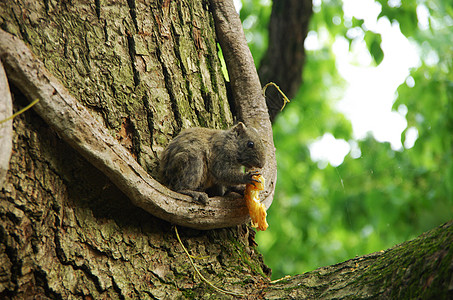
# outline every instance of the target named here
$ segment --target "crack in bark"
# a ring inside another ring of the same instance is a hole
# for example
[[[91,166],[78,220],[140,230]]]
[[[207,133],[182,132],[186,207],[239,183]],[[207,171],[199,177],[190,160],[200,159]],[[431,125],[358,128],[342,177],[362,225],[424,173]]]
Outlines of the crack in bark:
[[[112,282],[112,286],[114,290],[117,294],[118,297],[119,295],[119,299],[125,299],[125,297],[122,292],[121,288],[119,286],[116,282],[114,278],[114,276],[109,276]]]
[[[179,110],[177,102],[176,97],[173,93],[171,75],[165,63],[161,58],[162,57],[160,49],[160,47],[158,47],[156,52],[158,53],[157,56],[162,68],[162,73],[163,71],[165,85],[170,99],[170,102],[173,114],[174,114],[174,118],[179,128],[182,128],[182,116]]]
[[[81,270],[93,283],[99,293],[102,293],[106,291],[104,288],[102,288],[101,284],[98,277],[94,274],[91,271],[87,264],[82,264],[80,267],[74,264],[71,264],[72,267],[76,270]]]
[[[127,1],[129,8],[129,13],[131,17],[134,26],[135,32],[130,32],[126,29],[127,44],[129,52],[133,74],[133,78],[135,87],[138,87],[140,83],[140,75],[138,69],[137,71],[136,62],[136,49],[135,44],[134,33],[135,33],[139,32],[138,27],[137,17],[136,10],[136,5],[135,0],[127,0]],[[98,1],[100,0],[95,0]]]
[[[36,269],[33,273],[36,283],[36,285],[42,287],[45,295],[52,299],[63,299],[62,295],[51,289],[48,282],[47,275],[44,270],[40,269]]]
[[[133,72],[133,78],[135,87],[138,87],[140,83],[140,75],[136,67],[136,63],[135,46],[135,40],[132,33],[127,32],[126,34],[128,47],[132,70]]]
[[[78,270],[83,272],[87,276],[93,284],[98,292],[102,293],[106,291],[102,286],[97,276],[91,272],[90,268],[84,263],[81,265],[79,267],[74,259],[68,259],[62,246],[57,228],[55,228],[54,233],[54,239],[56,256],[59,262],[64,266],[68,266],[77,271]],[[92,248],[89,244],[85,243],[83,244],[87,245]]]
[[[149,130],[149,136],[150,134],[149,140],[152,141],[153,141],[154,133],[154,128],[153,124],[154,118],[154,114],[151,106],[150,103],[148,94],[145,94],[142,98],[143,105],[146,111],[146,116],[147,126]],[[139,156],[141,154],[140,150],[139,152]]]
[[[107,43],[109,39],[109,37],[107,27],[107,20],[104,20],[102,27],[103,27],[104,37],[104,42]]]
[[[13,14],[14,18],[19,28],[19,31],[24,41],[25,41],[29,44],[31,44],[29,35],[26,30],[22,23],[19,19],[17,15],[14,12]]]
[[[129,12],[134,25],[135,31],[138,32],[139,32],[138,27],[137,17],[136,10],[136,5],[135,0],[127,0],[127,1],[129,8]]]
[[[95,9],[96,15],[98,19],[99,21],[101,17],[101,7],[100,0],[95,0]]]
[[[46,14],[49,14],[50,8],[49,1],[51,0],[44,0],[43,3],[44,1],[44,5]]]

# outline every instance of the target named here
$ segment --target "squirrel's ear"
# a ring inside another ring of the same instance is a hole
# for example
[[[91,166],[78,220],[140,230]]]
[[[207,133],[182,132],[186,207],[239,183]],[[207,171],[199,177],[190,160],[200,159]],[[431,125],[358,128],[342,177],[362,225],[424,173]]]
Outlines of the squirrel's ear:
[[[239,133],[245,131],[246,127],[244,123],[240,122],[234,126],[233,129],[234,131]]]

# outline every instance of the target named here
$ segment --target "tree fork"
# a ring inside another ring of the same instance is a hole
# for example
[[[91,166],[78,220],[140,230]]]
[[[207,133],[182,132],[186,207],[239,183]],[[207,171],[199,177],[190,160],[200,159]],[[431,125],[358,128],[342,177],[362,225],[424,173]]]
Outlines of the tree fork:
[[[129,154],[90,114],[85,108],[74,99],[61,83],[46,70],[42,62],[37,59],[23,41],[1,30],[0,35],[0,56],[5,66],[8,78],[30,99],[41,99],[40,103],[34,107],[38,113],[63,139],[112,180],[131,200],[137,206],[160,218],[179,225],[203,230],[227,227],[245,223],[249,220],[247,208],[242,198],[211,197],[208,206],[202,206],[194,202],[188,197],[174,192],[163,186],[148,174]],[[235,98],[239,107],[243,107],[244,115],[241,119],[258,128],[264,139],[268,150],[268,162],[263,170],[263,175],[269,178],[267,191],[264,195],[264,202],[268,208],[272,202],[275,186],[276,174],[275,151],[273,143],[271,125],[266,112],[266,108],[251,55],[249,50],[244,59],[251,61],[248,65],[254,81],[246,86],[239,86],[232,90],[242,89],[246,96],[249,90],[254,91],[251,98]],[[230,3],[236,18],[236,27],[232,38],[243,33],[240,21],[232,3]],[[228,64],[234,64],[235,60],[244,60],[242,51],[228,58]],[[231,18],[231,9],[224,12],[214,8],[217,17],[225,13],[227,18]],[[248,49],[244,36],[242,42],[246,45],[244,49]]]
[[[233,1],[229,0],[211,0],[212,9],[217,36],[224,56],[229,76],[238,120],[254,127],[258,130],[264,141],[267,151],[266,160],[266,164],[263,170],[263,174],[266,179],[267,184],[265,196],[263,202],[267,208],[271,205],[273,198],[277,176],[277,169],[272,129],[268,111],[258,75],[255,66],[252,55],[248,46],[239,16],[235,9]]]

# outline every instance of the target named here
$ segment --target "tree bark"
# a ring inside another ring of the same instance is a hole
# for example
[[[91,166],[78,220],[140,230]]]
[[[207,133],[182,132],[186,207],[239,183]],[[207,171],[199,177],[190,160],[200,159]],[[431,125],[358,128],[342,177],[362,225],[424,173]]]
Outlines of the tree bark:
[[[7,78],[3,65],[0,60],[0,99],[2,99],[0,102],[0,189],[2,188],[5,181],[7,171],[9,168],[9,162],[11,154],[12,148],[12,120],[7,120],[12,114],[12,101]]]
[[[302,82],[302,73],[305,60],[305,55],[304,42],[308,32],[309,23],[312,13],[312,0],[274,0],[273,3],[271,16],[269,22],[269,37],[268,48],[261,62],[258,70],[262,85],[264,85],[269,82],[275,82],[289,98],[294,97],[299,89]],[[272,122],[280,111],[283,106],[283,99],[275,89],[271,87],[266,91],[266,101]]]
[[[284,279],[268,286],[264,291],[264,299],[452,299],[453,292],[453,220],[426,233],[411,241],[400,244],[390,249],[355,258],[336,265],[320,268],[314,271]]]
[[[211,229],[229,227],[245,223],[250,219],[244,201],[241,196],[216,197],[210,198],[208,205],[201,206],[190,197],[176,193],[161,185],[145,171],[122,145],[105,130],[77,100],[73,98],[57,79],[47,72],[42,63],[33,55],[25,44],[17,38],[0,30],[0,55],[8,71],[9,79],[25,93],[28,99],[35,99],[40,102],[34,106],[35,110],[58,135],[107,176],[135,205],[144,209],[153,215],[178,225],[199,229]],[[264,202],[271,202],[273,195],[273,185],[275,181],[270,180],[267,196],[265,195]],[[266,178],[274,178],[269,174],[276,174],[275,161],[270,159],[267,165],[275,168],[267,168],[269,171]],[[268,153],[273,148],[269,146]],[[272,142],[271,131],[269,135]]]
[[[12,141],[13,149],[6,181],[0,192],[0,298],[15,299],[46,298],[57,299],[113,299],[236,298],[215,291],[197,277],[170,223],[157,218],[132,204],[128,197],[106,176],[66,143],[57,132],[32,110],[14,118]],[[200,125],[221,128],[232,124],[233,118],[229,109],[215,41],[214,20],[207,4],[200,1],[130,1],[126,2],[78,1],[7,1],[0,2],[1,28],[25,41],[45,67],[64,84],[65,88],[116,138],[148,173],[155,175],[158,156],[163,147],[181,128]],[[219,287],[242,294],[245,299],[266,298],[271,299],[309,296],[348,297],[377,291],[381,295],[409,295],[399,291],[408,283],[420,283],[413,295],[451,295],[452,227],[450,223],[421,238],[380,254],[376,254],[273,283],[269,281],[270,270],[265,266],[254,242],[255,232],[245,225],[206,231],[178,228],[182,241],[191,254],[202,258],[194,261],[204,276]],[[11,85],[15,112],[29,102],[17,86]],[[402,278],[401,285],[394,278]]]
[[[156,175],[158,156],[169,140],[183,128],[197,126],[225,128],[233,123],[218,57],[213,18],[206,3],[197,1],[130,1],[126,2],[74,1],[70,3],[57,1],[4,1],[0,3],[1,28],[25,41],[37,58],[91,114],[129,153],[150,175]],[[6,183],[0,193],[0,258],[1,262],[0,297],[19,299],[34,297],[65,298],[170,298],[196,295],[217,294],[197,278],[169,223],[154,217],[132,205],[128,198],[103,174],[64,142],[58,132],[30,110],[14,119],[13,151]],[[246,226],[234,226],[228,229],[203,232],[180,228],[181,238],[191,253],[208,258],[197,262],[205,278],[232,290],[241,289],[265,278],[269,273],[256,249],[252,231]],[[32,95],[37,91],[20,91],[17,86],[12,86],[15,111],[27,103],[24,94]]]

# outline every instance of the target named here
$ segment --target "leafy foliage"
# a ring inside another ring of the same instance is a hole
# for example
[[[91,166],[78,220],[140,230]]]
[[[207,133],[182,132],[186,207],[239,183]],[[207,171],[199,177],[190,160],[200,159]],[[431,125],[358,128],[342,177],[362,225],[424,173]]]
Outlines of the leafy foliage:
[[[248,43],[249,47],[253,54],[255,63],[256,64],[260,61],[263,56],[268,44],[268,24],[271,12],[271,1],[253,0],[242,0],[242,7],[240,11],[240,17],[242,21],[244,30]]]
[[[304,72],[304,83],[298,94],[281,114],[274,125],[274,137],[277,150],[278,180],[274,204],[268,212],[269,229],[257,235],[259,246],[275,278],[307,271],[371,252],[382,250],[409,239],[451,218],[453,211],[453,44],[453,21],[452,17],[453,5],[438,0],[426,1],[377,1],[383,6],[379,16],[398,23],[403,34],[419,45],[421,62],[419,67],[412,70],[406,82],[398,88],[394,109],[406,108],[408,126],[402,135],[403,149],[399,151],[392,150],[389,143],[379,143],[370,135],[359,141],[352,140],[352,131],[349,121],[333,107],[342,96],[344,82],[337,72],[331,46],[336,36],[341,36],[352,42],[355,38],[348,35],[348,29],[357,28],[363,30],[368,49],[376,64],[383,60],[380,35],[367,29],[360,19],[345,20],[340,1],[331,0],[314,7],[315,13],[311,22],[311,29],[326,40],[326,46],[307,52],[308,57]],[[336,137],[348,140],[354,150],[350,152],[340,166],[320,168],[319,164],[311,160],[308,144],[329,131]],[[241,16],[256,15],[258,34],[262,35],[267,24],[269,12],[267,7],[246,10]],[[263,54],[265,45],[251,45],[255,59]],[[408,144],[410,132],[419,134],[414,145]],[[427,19],[422,20],[421,9],[429,13]],[[261,1],[242,1],[252,3],[258,7]]]

